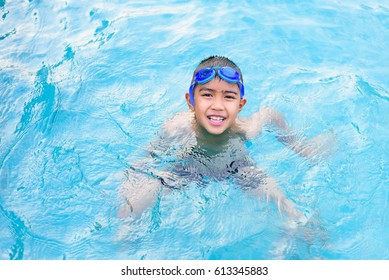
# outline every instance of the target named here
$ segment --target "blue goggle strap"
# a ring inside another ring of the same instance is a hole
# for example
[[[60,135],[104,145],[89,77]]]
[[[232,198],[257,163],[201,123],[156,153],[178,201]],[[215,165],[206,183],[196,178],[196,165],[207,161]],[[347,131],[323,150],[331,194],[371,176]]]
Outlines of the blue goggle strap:
[[[196,84],[195,80],[190,87],[189,90],[190,99],[190,103],[191,103],[193,107],[194,105],[194,88]]]

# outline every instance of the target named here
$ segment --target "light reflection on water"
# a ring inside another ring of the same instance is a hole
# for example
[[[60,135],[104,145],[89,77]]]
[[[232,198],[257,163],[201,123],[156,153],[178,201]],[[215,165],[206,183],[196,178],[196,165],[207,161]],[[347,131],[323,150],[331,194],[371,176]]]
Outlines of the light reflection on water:
[[[385,238],[388,234],[388,131],[384,116],[388,109],[388,3],[372,1],[316,1],[297,2],[293,1],[245,1],[239,5],[226,2],[147,2],[96,1],[91,4],[74,1],[0,1],[0,115],[0,259],[7,259],[179,259],[266,259],[271,258],[388,259],[389,244]],[[184,190],[165,197],[139,220],[125,222],[115,216],[120,204],[117,193],[125,169],[143,153],[143,149],[155,136],[162,123],[179,111],[186,109],[184,98],[195,64],[212,54],[229,55],[243,70],[248,101],[242,115],[249,116],[262,104],[274,107],[284,113],[289,123],[300,133],[310,138],[332,129],[338,137],[336,153],[330,158],[315,164],[306,161],[276,142],[269,132],[249,143],[250,156],[277,180],[295,203],[318,217],[321,227],[305,228],[298,232],[285,230],[273,204],[258,202],[231,185],[216,182],[200,188],[195,183]]]

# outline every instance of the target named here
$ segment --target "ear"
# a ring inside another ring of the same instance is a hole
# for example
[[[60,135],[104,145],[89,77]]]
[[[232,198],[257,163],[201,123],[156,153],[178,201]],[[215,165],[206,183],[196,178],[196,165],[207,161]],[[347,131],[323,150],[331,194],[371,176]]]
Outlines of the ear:
[[[190,97],[189,93],[186,93],[185,96],[185,98],[187,102],[188,106],[190,109],[190,110],[194,112],[194,107],[191,103],[190,101]]]
[[[246,98],[242,98],[240,101],[239,108],[239,112],[242,110],[245,105],[247,101]]]

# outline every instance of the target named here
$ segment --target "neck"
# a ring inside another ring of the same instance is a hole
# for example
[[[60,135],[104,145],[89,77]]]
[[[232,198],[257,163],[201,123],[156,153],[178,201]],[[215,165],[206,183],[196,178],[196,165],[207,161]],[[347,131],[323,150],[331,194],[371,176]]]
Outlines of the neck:
[[[211,134],[202,127],[200,127],[195,121],[194,125],[195,125],[196,138],[198,147],[206,150],[214,154],[219,153],[225,151],[229,144],[232,139],[238,137],[242,136],[236,129],[232,128],[228,129],[221,134],[215,135],[216,134]]]

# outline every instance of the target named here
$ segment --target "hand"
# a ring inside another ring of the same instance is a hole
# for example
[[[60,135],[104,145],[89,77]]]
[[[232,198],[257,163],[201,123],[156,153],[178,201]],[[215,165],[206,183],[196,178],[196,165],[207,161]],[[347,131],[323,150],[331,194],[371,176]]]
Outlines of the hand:
[[[323,134],[321,134],[312,139],[306,143],[305,143],[300,152],[302,155],[310,157],[315,162],[321,159],[324,159],[329,157],[333,154],[335,145],[336,143],[336,138],[337,138],[332,129],[328,132]]]

